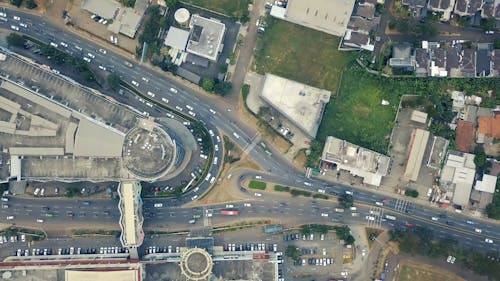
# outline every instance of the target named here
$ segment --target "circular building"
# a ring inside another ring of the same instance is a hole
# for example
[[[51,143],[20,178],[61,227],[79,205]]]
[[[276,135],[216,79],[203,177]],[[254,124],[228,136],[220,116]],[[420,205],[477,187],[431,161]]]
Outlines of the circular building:
[[[173,169],[177,151],[175,142],[171,138],[161,127],[154,123],[142,123],[129,131],[125,137],[123,148],[123,163],[128,172],[134,177],[146,181],[153,181],[166,175]]]
[[[182,273],[186,278],[188,280],[198,281],[199,280],[208,280],[208,279],[212,273],[213,262],[211,256],[204,249],[198,248],[192,248],[185,251],[181,254],[180,268]]]
[[[180,25],[186,27],[189,25],[190,13],[187,9],[183,8],[181,8],[175,11],[174,17],[175,21]]]

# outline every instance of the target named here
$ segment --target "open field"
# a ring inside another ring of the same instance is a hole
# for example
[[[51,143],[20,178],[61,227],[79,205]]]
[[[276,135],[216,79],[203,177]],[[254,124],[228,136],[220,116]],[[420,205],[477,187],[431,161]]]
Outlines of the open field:
[[[400,264],[400,268],[399,273],[396,280],[399,281],[466,281],[451,272],[440,269],[439,268],[424,264],[419,264],[411,262],[405,261]]]
[[[263,74],[268,72],[313,86],[320,88],[329,90],[335,93],[337,89],[342,71],[353,59],[355,54],[351,52],[341,52],[337,50],[340,40],[340,38],[284,21],[271,18],[268,17],[266,30],[258,44],[258,50],[256,54],[256,60],[257,72]]]
[[[239,19],[244,15],[248,13],[248,5],[251,0],[184,0],[183,2],[192,4],[198,6],[233,17]]]

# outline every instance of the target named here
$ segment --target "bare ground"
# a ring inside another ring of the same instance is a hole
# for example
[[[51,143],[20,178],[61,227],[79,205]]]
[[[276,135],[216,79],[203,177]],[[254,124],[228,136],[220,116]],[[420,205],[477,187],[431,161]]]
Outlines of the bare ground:
[[[415,261],[405,259],[400,262],[396,280],[401,281],[467,281],[453,273],[431,265],[419,263]]]

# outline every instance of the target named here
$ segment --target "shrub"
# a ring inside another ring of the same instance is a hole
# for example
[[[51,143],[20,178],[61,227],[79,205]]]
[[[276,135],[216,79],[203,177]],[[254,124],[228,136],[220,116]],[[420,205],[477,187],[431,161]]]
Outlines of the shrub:
[[[312,196],[314,197],[313,198],[320,199],[324,199],[326,200],[330,198],[326,195],[322,194],[316,194]]]
[[[265,182],[255,181],[251,180],[248,186],[248,187],[254,189],[265,190],[266,188],[266,184]]]
[[[275,191],[282,192],[289,192],[290,190],[291,189],[287,186],[275,185],[274,188]]]
[[[295,189],[291,189],[290,192],[292,196],[298,196],[311,197],[311,192]]]

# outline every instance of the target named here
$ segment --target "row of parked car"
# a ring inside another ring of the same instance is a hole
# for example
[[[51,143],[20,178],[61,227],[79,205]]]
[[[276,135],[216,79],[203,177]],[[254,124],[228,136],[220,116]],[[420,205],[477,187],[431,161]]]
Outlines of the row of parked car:
[[[301,235],[297,233],[293,233],[289,234],[284,234],[283,237],[283,241],[288,241],[301,240]],[[307,240],[314,240],[314,234],[312,233],[308,235],[302,235],[302,240],[306,241]],[[320,235],[320,240],[322,240],[322,242],[325,238],[325,235],[323,234]]]
[[[236,244],[235,244],[229,243],[231,244],[225,244],[224,247],[224,251],[260,251],[273,252],[277,252],[277,244],[273,244],[257,243]]]
[[[306,264],[306,259],[302,259],[294,260],[294,265],[299,266],[307,265],[316,266],[326,266],[334,263],[334,259],[332,258],[308,258]]]
[[[9,237],[9,239],[4,235],[0,236],[0,244],[8,243],[10,241],[11,243],[15,243],[20,241],[21,242],[26,242],[26,236],[25,234],[21,234],[20,239],[18,239],[18,235],[13,235]]]
[[[164,253],[179,253],[180,251],[180,247],[178,246],[175,247],[170,245],[167,247],[163,247],[149,246],[149,247],[145,249],[145,254]]]
[[[78,247],[78,248],[73,247],[67,248],[58,248],[56,255],[74,255],[93,254],[97,254],[99,250],[99,254],[110,254],[127,253],[130,251],[126,248],[114,246],[115,247],[100,247],[99,249],[95,248],[82,248]],[[30,253],[30,249],[17,249],[14,253],[15,256],[45,256],[54,254],[52,248],[32,248]]]

